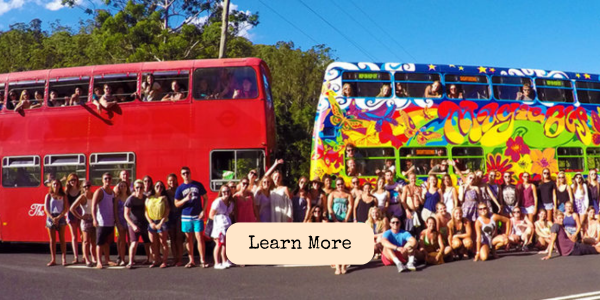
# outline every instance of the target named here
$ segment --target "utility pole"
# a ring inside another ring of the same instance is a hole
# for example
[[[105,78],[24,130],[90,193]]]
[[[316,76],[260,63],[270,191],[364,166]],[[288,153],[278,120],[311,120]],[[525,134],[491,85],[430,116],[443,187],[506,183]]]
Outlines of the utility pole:
[[[224,0],[223,10],[222,17],[222,27],[220,44],[219,55],[219,59],[224,58],[225,56],[226,51],[227,35],[228,24],[229,6],[229,0]]]

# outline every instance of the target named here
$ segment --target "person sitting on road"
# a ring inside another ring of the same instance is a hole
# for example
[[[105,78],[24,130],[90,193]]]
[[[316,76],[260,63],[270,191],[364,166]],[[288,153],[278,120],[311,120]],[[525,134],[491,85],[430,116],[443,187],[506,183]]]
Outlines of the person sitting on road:
[[[551,240],[551,233],[550,229],[552,225],[552,222],[548,221],[546,215],[548,212],[543,208],[538,209],[538,220],[534,223],[537,242],[536,247],[541,250],[538,254],[547,254],[547,249]]]
[[[594,246],[582,243],[575,242],[574,240],[569,237],[563,225],[564,219],[564,213],[558,210],[555,213],[554,223],[551,228],[552,235],[550,244],[548,248],[548,254],[541,259],[546,261],[552,257],[554,246],[557,249],[560,256],[576,256],[592,254],[600,254],[600,242]]]
[[[449,231],[448,236],[448,240],[455,254],[460,260],[466,255],[473,249],[472,230],[472,225],[471,221],[467,218],[463,217],[463,212],[461,207],[455,207],[452,212],[452,219],[449,221],[448,226]]]
[[[590,245],[594,245],[599,243],[600,228],[600,224],[596,218],[596,212],[594,207],[590,206],[587,210],[587,218],[583,219],[581,232],[582,242]]]
[[[381,239],[381,243],[383,247],[383,252],[382,261],[385,266],[395,264],[399,273],[407,270],[416,271],[415,260],[415,256],[417,253],[417,240],[408,232],[402,229],[401,230],[400,217],[395,215],[391,217],[390,222],[391,229],[384,232]]]
[[[509,237],[509,241],[510,245],[515,245],[518,247],[520,246],[523,252],[529,251],[528,245],[531,243],[533,236],[533,225],[528,218],[525,218],[521,211],[522,210],[518,207],[513,208],[511,221],[512,227]]]
[[[373,230],[374,236],[374,245],[375,257],[376,259],[380,258],[382,253],[383,247],[381,243],[384,232],[390,229],[389,222],[382,212],[378,207],[370,207],[368,214],[368,218],[365,223]]]
[[[432,265],[438,265],[444,263],[444,257],[449,255],[452,251],[451,247],[446,245],[443,238],[443,235],[438,232],[436,219],[434,217],[430,217],[426,219],[426,230],[421,231],[420,244],[420,250],[425,256],[425,260],[427,264]]]
[[[474,261],[486,261],[491,253],[495,258],[496,256],[495,251],[500,248],[506,246],[508,243],[508,235],[512,227],[510,219],[500,215],[491,213],[489,207],[484,203],[478,203],[478,212],[479,216],[475,222],[476,242],[476,251]],[[497,233],[498,229],[498,222],[502,222],[506,227],[506,234]]]

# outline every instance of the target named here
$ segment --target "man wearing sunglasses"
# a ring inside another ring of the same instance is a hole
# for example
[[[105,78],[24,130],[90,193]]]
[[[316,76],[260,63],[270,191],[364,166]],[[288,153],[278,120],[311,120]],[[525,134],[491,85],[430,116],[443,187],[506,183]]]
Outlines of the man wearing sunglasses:
[[[565,231],[563,223],[564,221],[564,213],[559,210],[555,211],[555,222],[551,228],[552,236],[548,248],[548,255],[542,258],[542,260],[547,260],[552,257],[553,249],[555,246],[561,256],[576,256],[594,254],[600,254],[600,242],[594,246],[586,244],[574,242],[570,239]]]
[[[407,270],[414,271],[416,270],[415,263],[415,257],[417,241],[410,233],[402,229],[401,228],[399,216],[393,215],[390,220],[390,225],[391,229],[384,232],[381,241],[384,248],[382,258],[382,262],[387,266],[395,264],[399,273]]]
[[[194,237],[197,241],[198,249],[200,256],[200,263],[203,268],[208,267],[204,259],[205,252],[203,235],[204,227],[203,218],[206,214],[207,207],[206,205],[208,200],[207,193],[204,187],[201,183],[191,179],[191,172],[189,168],[185,166],[181,168],[181,175],[184,183],[177,187],[175,194],[175,206],[181,209],[182,232],[186,235],[188,253],[190,262],[186,265],[186,269],[196,266],[193,253],[194,241]]]

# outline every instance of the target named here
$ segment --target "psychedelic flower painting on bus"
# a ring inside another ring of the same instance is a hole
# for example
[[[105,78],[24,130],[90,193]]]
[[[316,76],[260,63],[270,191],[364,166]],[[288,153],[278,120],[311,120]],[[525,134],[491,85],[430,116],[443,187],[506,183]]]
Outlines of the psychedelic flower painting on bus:
[[[547,82],[575,81],[576,73],[522,69],[404,64],[345,63],[337,62],[330,65],[326,72],[321,96],[317,109],[313,139],[311,175],[321,177],[325,174],[345,176],[344,150],[348,143],[360,148],[394,147],[395,151],[396,168],[400,170],[403,160],[409,160],[408,156],[402,157],[401,148],[423,149],[427,147],[447,149],[447,156],[453,158],[461,153],[452,153],[454,148],[477,147],[482,150],[477,158],[467,157],[487,173],[493,170],[499,173],[510,172],[516,174],[528,171],[538,179],[545,167],[556,173],[561,168],[571,172],[586,170],[584,162],[577,165],[577,160],[585,161],[586,157],[585,149],[600,146],[600,107],[585,103],[544,102],[536,98],[528,101],[498,100],[493,96],[482,99],[449,99],[446,94],[438,98],[409,97],[405,94],[398,98],[398,90],[389,97],[365,96],[341,96],[343,80],[367,78],[366,82],[373,85],[373,79],[388,80],[390,86],[400,85],[399,81],[413,73],[424,78],[435,72],[446,74],[467,74],[459,80],[479,80],[484,74],[488,84],[494,76],[503,76],[512,80],[529,76],[531,81],[548,78]],[[374,174],[361,174],[363,180],[373,181]],[[588,75],[585,80],[598,81],[598,75]],[[560,149],[580,152],[561,154]],[[343,76],[346,72],[353,72],[359,75]],[[435,75],[448,81],[453,77]],[[491,86],[485,86],[489,92],[496,87]],[[580,156],[570,160],[565,157]],[[514,180],[520,180],[515,174]]]

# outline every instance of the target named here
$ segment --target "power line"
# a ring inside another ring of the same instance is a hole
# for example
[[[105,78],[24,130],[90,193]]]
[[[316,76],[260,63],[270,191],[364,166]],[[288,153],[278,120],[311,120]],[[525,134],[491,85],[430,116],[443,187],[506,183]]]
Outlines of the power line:
[[[394,37],[393,35],[388,32],[383,28],[376,23],[366,12],[359,7],[351,0],[350,3],[360,11],[376,26],[382,31],[386,33],[390,38],[398,46],[416,62],[416,58],[409,53]]]
[[[360,26],[364,30],[373,38],[377,41],[393,55],[400,61],[402,61],[402,57],[401,59],[397,54],[397,51],[393,51],[390,47],[387,46],[387,44],[380,40],[375,33],[371,32],[368,28],[364,27],[360,22],[356,23],[356,24]],[[333,0],[331,2],[341,11],[347,16],[351,19],[355,18],[352,16]]]
[[[318,44],[320,43],[313,39],[313,38],[298,27],[285,18],[285,17],[277,12],[277,11],[270,7],[261,0],[257,0],[274,13],[290,25],[303,34],[316,44]]]
[[[301,0],[297,0],[299,2],[328,25],[349,42],[372,61],[375,61],[374,57],[372,56],[368,53],[361,47],[353,41],[347,36],[315,11],[307,5]]]

